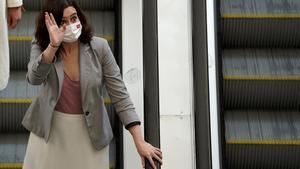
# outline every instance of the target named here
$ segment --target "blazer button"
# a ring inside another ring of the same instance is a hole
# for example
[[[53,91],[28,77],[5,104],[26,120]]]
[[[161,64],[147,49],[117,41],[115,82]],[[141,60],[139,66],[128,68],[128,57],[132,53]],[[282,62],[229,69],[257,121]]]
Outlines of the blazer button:
[[[87,117],[89,114],[88,110],[85,114]]]

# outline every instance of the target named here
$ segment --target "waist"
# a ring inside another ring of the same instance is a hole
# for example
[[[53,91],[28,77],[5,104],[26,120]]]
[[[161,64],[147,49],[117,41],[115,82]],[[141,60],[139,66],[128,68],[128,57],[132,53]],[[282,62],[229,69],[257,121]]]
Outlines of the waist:
[[[54,113],[53,114],[54,118],[60,118],[75,119],[84,119],[84,115],[82,112],[81,114],[77,113],[65,113],[60,111],[54,110]]]

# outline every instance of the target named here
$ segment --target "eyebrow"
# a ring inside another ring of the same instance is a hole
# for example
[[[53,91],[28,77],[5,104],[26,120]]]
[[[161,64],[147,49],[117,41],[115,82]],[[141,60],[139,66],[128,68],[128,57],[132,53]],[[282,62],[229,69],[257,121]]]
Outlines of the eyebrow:
[[[78,12],[75,12],[69,16],[70,18],[71,17],[78,14],[76,13]],[[63,19],[67,18],[67,17],[63,17]]]

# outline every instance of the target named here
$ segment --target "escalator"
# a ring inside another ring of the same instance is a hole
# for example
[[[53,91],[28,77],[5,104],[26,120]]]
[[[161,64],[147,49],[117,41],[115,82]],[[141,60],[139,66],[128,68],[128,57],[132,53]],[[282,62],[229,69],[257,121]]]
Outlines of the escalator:
[[[225,126],[225,154],[226,168],[231,169],[299,169],[300,167],[300,91],[300,15],[300,1],[294,0],[221,0],[221,23],[220,25],[221,33],[223,84],[224,116]]]

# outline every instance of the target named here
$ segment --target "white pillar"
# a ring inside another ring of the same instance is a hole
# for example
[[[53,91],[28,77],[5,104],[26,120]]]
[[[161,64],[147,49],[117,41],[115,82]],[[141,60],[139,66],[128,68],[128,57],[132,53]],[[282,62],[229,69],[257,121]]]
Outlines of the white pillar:
[[[192,60],[192,52],[191,5],[191,0],[158,0],[158,27],[159,61],[159,82],[160,104],[160,114],[161,146],[164,157],[164,164],[161,169],[195,169],[195,154],[193,112],[193,83]]]
[[[207,17],[207,37],[208,59],[208,69],[209,83],[208,81],[209,87],[209,106],[210,112],[211,146],[211,153],[212,165],[212,169],[220,169],[220,153],[219,126],[218,106],[217,81],[217,76],[216,49],[216,24],[215,1],[209,0],[206,1]]]
[[[123,71],[123,77],[131,98],[135,106],[137,112],[143,124],[143,120],[144,116],[143,113],[144,109],[143,100],[143,54],[142,27],[142,0],[122,0],[122,49],[123,57],[122,61]],[[124,169],[141,169],[142,167],[141,160],[136,150],[132,137],[128,131],[124,128]],[[142,124],[142,132],[144,130]]]

